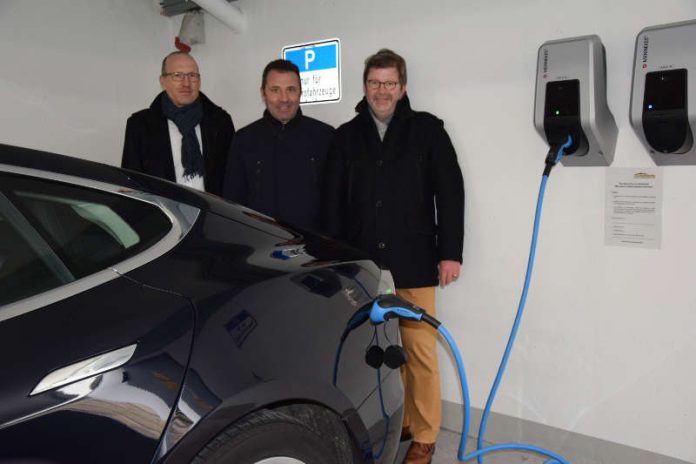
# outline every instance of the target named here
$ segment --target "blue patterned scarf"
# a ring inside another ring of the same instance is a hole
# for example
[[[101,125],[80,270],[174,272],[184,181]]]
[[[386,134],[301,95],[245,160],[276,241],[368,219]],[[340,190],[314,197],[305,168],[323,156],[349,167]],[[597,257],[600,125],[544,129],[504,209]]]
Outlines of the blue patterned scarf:
[[[205,165],[199,142],[196,134],[195,127],[200,124],[203,117],[203,104],[200,96],[192,103],[179,108],[173,103],[164,91],[161,100],[163,113],[169,119],[173,121],[182,135],[181,161],[184,168],[184,177],[204,176],[205,172]]]

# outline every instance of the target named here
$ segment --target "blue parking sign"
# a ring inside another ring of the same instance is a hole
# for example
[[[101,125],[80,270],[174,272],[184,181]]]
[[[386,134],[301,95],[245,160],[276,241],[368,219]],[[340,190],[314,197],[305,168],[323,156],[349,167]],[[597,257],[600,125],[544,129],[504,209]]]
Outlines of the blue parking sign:
[[[335,68],[337,67],[337,53],[338,43],[329,43],[324,45],[314,45],[297,49],[289,50],[285,52],[285,59],[290,61],[297,65],[301,72]]]
[[[302,90],[301,103],[319,103],[340,101],[341,88],[340,71],[340,43],[338,39],[330,39],[316,42],[283,47],[282,54],[283,58],[292,62],[297,65],[299,70]]]

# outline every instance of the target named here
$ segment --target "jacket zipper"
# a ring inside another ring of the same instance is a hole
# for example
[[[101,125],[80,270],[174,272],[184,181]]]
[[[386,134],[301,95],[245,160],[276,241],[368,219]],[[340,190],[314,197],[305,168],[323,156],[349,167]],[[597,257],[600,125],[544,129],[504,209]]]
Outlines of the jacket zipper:
[[[255,199],[259,196],[260,192],[261,182],[262,164],[261,160],[257,160],[256,162],[255,171],[255,179],[254,184],[253,197],[251,198]]]
[[[354,163],[350,162],[349,165],[348,185],[347,198],[347,203],[352,205],[353,178],[354,176]]]
[[[318,184],[318,175],[317,170],[316,161],[315,157],[310,157],[311,166],[313,179],[315,185]]]

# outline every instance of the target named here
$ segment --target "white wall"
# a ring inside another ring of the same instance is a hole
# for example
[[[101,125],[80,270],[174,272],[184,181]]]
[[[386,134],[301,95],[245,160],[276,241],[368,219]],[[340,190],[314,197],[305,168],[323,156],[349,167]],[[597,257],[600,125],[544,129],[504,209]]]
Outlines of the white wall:
[[[431,111],[444,119],[458,153],[466,185],[466,232],[463,271],[458,284],[438,294],[440,317],[459,342],[467,366],[474,406],[483,407],[514,316],[526,263],[534,204],[547,148],[532,126],[536,55],[539,45],[547,40],[598,33],[607,50],[609,105],[620,129],[614,166],[645,167],[653,165],[629,125],[629,96],[635,35],[645,26],[696,18],[696,3],[690,0],[586,0],[582,2],[566,0],[440,0],[428,2],[409,0],[306,0],[300,1],[239,0],[248,18],[247,32],[236,35],[212,17],[206,16],[207,43],[193,49],[203,72],[203,90],[231,113],[239,128],[257,118],[263,109],[258,94],[261,69],[287,45],[338,36],[342,47],[343,100],[338,104],[306,106],[304,112],[336,125],[350,118],[360,95],[363,58],[386,45],[405,55],[409,65],[409,92],[414,108]],[[549,179],[534,279],[518,340],[494,408],[498,412],[696,463],[694,372],[696,301],[692,279],[696,274],[695,167],[664,167],[663,240],[659,251],[604,246],[604,182],[607,168],[557,168]],[[0,3],[0,56],[9,57],[0,74],[0,141],[57,151],[118,164],[126,116],[149,103],[156,92],[158,66],[178,28],[179,20],[158,17],[154,2],[104,0],[67,2],[4,0]],[[456,375],[447,354],[442,350],[444,399],[460,402]]]
[[[159,89],[158,76],[161,59],[171,49],[178,24],[159,15],[159,9],[155,0],[85,0],[41,1],[1,0],[0,5],[0,55],[3,59],[0,75],[0,142],[47,150],[115,164],[120,163],[125,121],[130,114],[150,104]]]

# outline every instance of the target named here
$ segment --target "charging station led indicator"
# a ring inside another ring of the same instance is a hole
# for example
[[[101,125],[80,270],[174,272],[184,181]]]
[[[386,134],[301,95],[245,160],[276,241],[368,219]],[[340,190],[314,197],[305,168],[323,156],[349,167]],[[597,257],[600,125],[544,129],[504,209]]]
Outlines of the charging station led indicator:
[[[548,116],[579,116],[579,80],[575,79],[573,80],[553,81],[546,84],[546,109],[545,114]]]

